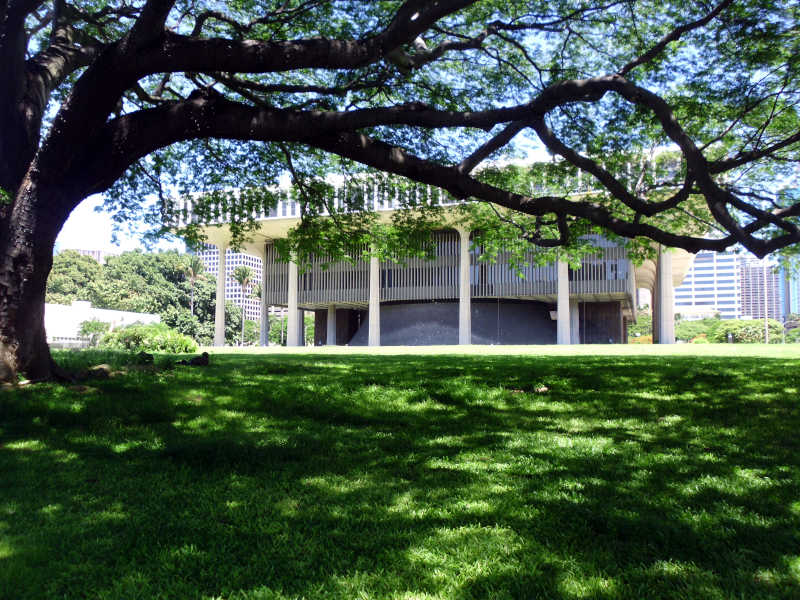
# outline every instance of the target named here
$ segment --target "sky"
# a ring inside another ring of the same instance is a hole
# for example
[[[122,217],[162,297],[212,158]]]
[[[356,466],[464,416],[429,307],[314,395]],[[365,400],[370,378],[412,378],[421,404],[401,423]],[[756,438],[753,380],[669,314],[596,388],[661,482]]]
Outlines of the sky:
[[[118,245],[112,243],[112,221],[110,215],[104,212],[96,212],[95,208],[102,205],[102,196],[94,195],[83,201],[71,214],[56,240],[56,252],[68,249],[103,250],[108,253],[119,253],[144,247],[140,239],[125,232],[118,233]],[[156,246],[156,249],[176,249],[182,252],[186,249],[182,242],[171,242],[165,241]]]

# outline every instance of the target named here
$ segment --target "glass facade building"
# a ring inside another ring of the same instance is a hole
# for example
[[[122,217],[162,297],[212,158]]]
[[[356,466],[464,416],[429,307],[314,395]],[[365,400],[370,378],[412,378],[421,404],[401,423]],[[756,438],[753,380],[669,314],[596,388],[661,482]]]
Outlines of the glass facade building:
[[[724,319],[764,319],[765,307],[769,318],[784,320],[787,309],[797,313],[800,290],[800,282],[796,279],[786,282],[784,270],[776,271],[774,266],[757,259],[751,255],[728,252],[702,252],[697,254],[682,283],[675,291],[675,311],[685,319],[713,318],[717,315]]]
[[[762,319],[766,317],[782,321],[784,317],[783,304],[781,300],[781,292],[783,279],[780,272],[776,272],[774,266],[756,259],[743,259],[741,268],[742,312],[742,318]]]
[[[711,318],[718,314],[724,319],[734,319],[742,317],[741,288],[741,274],[742,256],[732,253],[702,252],[697,254],[681,285],[675,289],[675,313],[681,314],[682,318],[689,319]]]
[[[262,283],[262,260],[257,257],[242,253],[238,253],[228,249],[226,255],[225,298],[245,310],[245,319],[260,322],[260,300],[251,296],[253,288]],[[205,244],[202,250],[197,254],[203,262],[207,271],[216,278],[219,276],[219,254],[216,246],[209,244]],[[252,273],[251,284],[247,293],[243,294],[241,287],[233,278],[233,272],[240,264],[249,267]]]

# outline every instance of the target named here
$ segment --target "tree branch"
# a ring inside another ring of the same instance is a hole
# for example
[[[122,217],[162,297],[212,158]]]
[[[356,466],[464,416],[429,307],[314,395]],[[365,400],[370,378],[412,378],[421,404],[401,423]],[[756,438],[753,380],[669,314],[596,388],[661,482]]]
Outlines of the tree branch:
[[[692,22],[677,27],[667,34],[656,44],[643,54],[625,65],[618,72],[619,75],[625,76],[632,70],[641,65],[651,61],[657,56],[662,53],[669,44],[680,39],[681,36],[690,31],[704,26],[718,15],[726,8],[732,4],[733,0],[723,0],[712,10],[703,17]]]
[[[458,166],[459,172],[466,174],[472,172],[474,168],[494,152],[505,146],[520,132],[529,124],[521,120],[512,123],[477,149],[469,156],[462,161]]]
[[[122,45],[122,50],[134,52],[153,43],[160,38],[164,31],[166,20],[176,1],[177,0],[147,0],[141,12]]]
[[[717,174],[728,171],[754,161],[774,154],[778,151],[800,142],[800,131],[763,149],[740,153],[732,158],[719,160],[709,163],[709,172]]]

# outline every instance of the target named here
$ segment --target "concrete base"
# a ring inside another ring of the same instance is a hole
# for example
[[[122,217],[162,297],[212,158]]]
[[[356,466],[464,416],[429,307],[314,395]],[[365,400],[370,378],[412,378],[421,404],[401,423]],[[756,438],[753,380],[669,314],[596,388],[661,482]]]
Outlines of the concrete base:
[[[553,344],[556,340],[556,323],[550,317],[551,306],[541,302],[511,301],[489,301],[473,300],[471,304],[471,319],[472,327],[471,344]],[[459,343],[459,302],[453,302],[381,304],[381,345],[454,345]],[[368,345],[368,329],[365,323],[349,343],[353,346]]]

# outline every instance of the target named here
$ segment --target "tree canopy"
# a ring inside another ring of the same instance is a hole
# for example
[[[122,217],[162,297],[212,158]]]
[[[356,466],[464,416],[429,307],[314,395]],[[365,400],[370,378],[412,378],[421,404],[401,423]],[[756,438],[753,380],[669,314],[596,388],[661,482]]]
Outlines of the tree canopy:
[[[223,3],[206,0],[0,0],[0,239],[0,342],[6,371],[26,367],[47,374],[46,360],[31,368],[29,356],[45,354],[39,309],[23,314],[21,307],[41,304],[55,237],[72,209],[91,193],[105,192],[121,223],[141,212],[146,194],[269,188],[285,170],[291,173],[309,218],[319,212],[324,196],[323,176],[333,169],[349,173],[366,168],[394,174],[508,211],[503,213],[526,241],[545,246],[568,245],[591,225],[630,240],[641,237],[692,251],[724,249],[738,243],[759,256],[792,248],[800,239],[796,164],[800,151],[798,2],[791,0],[733,0],[686,2],[671,0],[241,0]],[[555,157],[563,176],[545,189],[511,187],[479,168],[502,157],[522,155],[537,143]],[[584,194],[570,187],[579,171],[591,184]],[[157,205],[145,211],[153,223],[161,216]],[[674,153],[678,160],[658,163],[663,151]],[[234,216],[234,228],[246,229],[246,218]]]
[[[80,255],[71,249],[56,254],[47,288],[46,301],[57,304],[69,304],[75,300],[87,300],[98,308],[160,314],[163,322],[206,346],[213,342],[216,279],[208,273],[192,282],[192,272],[185,267],[198,256],[179,254],[173,251],[154,253],[132,251],[109,257],[106,265],[101,265],[92,258]],[[230,302],[226,308],[226,342],[235,343],[242,309]],[[199,273],[199,267],[195,264],[195,273]]]

